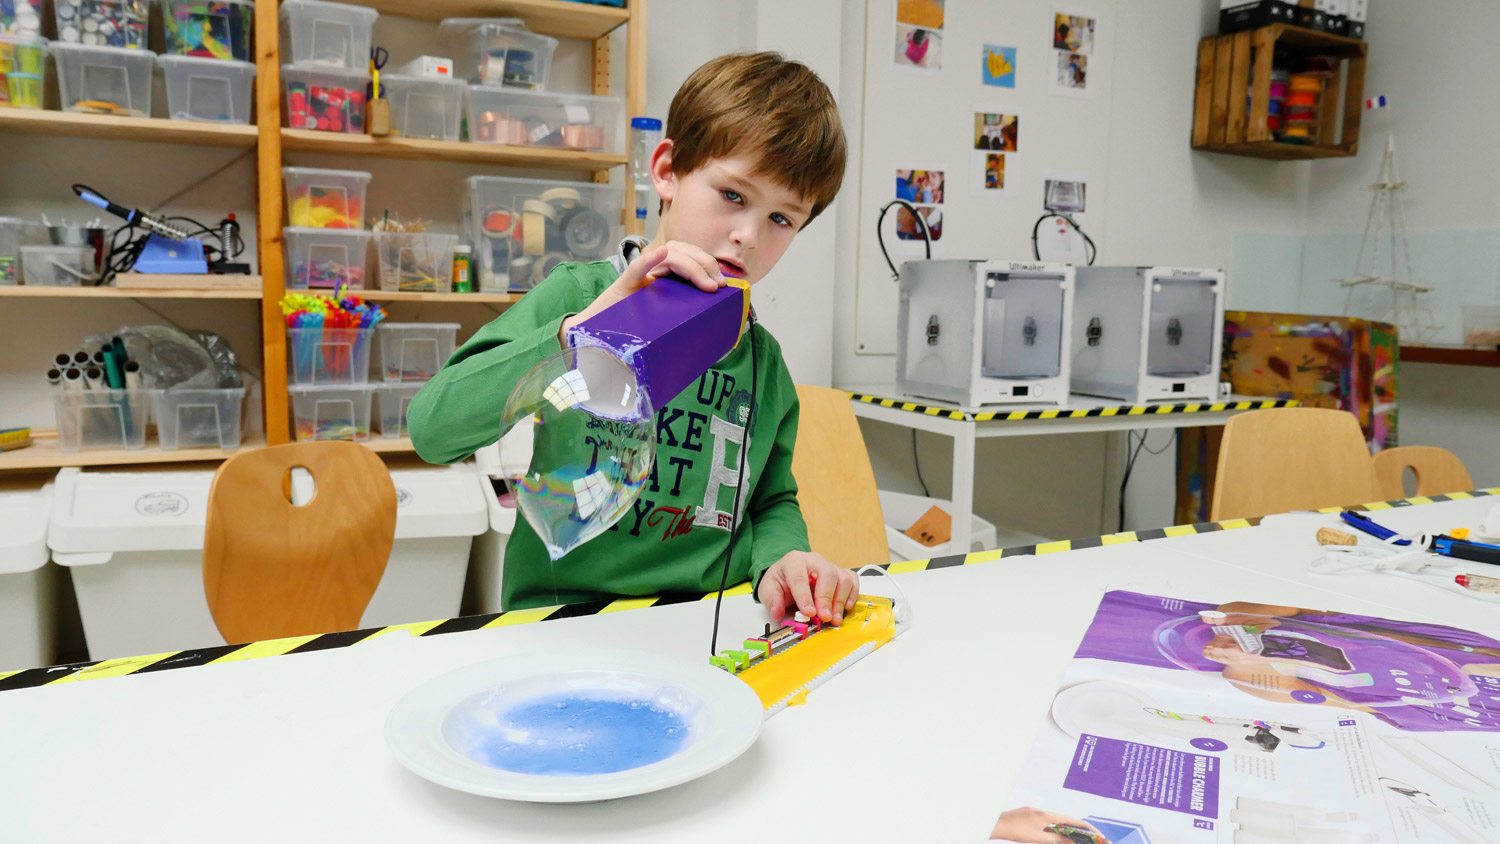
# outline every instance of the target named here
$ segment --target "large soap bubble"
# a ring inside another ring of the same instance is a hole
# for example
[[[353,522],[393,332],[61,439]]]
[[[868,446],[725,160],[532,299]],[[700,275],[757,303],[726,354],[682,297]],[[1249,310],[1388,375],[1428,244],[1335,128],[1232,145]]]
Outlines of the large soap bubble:
[[[648,396],[639,388],[635,371],[611,352],[597,347],[567,349],[547,358],[522,377],[505,405],[499,452],[503,473],[512,486],[520,509],[555,560],[611,527],[631,507],[651,471],[655,452],[654,412]]]

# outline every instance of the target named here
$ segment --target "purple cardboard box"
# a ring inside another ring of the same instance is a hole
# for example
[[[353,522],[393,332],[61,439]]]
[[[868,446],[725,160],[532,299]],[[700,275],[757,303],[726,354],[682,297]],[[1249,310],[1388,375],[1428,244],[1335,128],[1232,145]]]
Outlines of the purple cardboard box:
[[[590,346],[610,349],[634,369],[640,388],[650,397],[653,407],[660,409],[701,376],[736,346],[748,314],[748,286],[736,278],[714,293],[705,293],[681,277],[665,276],[568,331],[568,343],[571,348]]]

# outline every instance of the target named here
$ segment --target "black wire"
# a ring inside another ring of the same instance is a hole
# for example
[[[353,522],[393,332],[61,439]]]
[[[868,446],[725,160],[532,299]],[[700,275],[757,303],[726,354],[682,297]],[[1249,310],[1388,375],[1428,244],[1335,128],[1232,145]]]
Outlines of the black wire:
[[[925,497],[931,497],[928,487],[924,479],[922,474],[917,446],[917,429],[912,428],[912,441],[913,459],[917,477],[921,485]]]
[[[900,205],[906,208],[916,219],[922,231],[925,244],[926,258],[931,260],[931,235],[926,220],[912,203],[897,198],[886,204],[880,211],[877,220],[877,243],[884,258],[891,270],[893,281],[899,280],[899,274],[890,258],[883,241],[882,223],[887,212],[894,205]]]
[[[740,513],[741,496],[745,483],[745,469],[751,442],[751,429],[756,419],[756,397],[757,365],[754,332],[756,320],[752,310],[748,332],[751,363],[751,378],[748,412],[741,443],[736,488],[730,522],[730,536],[722,571],[720,587],[715,600],[713,627],[711,636],[710,655],[717,655],[717,638],[723,594],[727,587],[727,581],[732,559],[738,527],[737,519]]]
[[[1174,430],[1167,444],[1157,450],[1145,449],[1148,433],[1143,431],[1140,435],[1140,440],[1127,460],[1120,487],[1118,506],[1119,531],[1125,531],[1125,493],[1133,468],[1142,449],[1152,455],[1159,455],[1167,451],[1177,441],[1178,431]],[[1135,434],[1127,430],[1127,451],[1131,450],[1131,441]]]
[[[1038,234],[1040,226],[1046,220],[1055,218],[1064,220],[1084,239],[1086,246],[1086,265],[1093,266],[1097,253],[1097,248],[1092,240],[1068,213],[1059,211],[1049,211],[1038,218],[1034,225],[1031,238],[1034,260],[1041,260],[1038,245]]]

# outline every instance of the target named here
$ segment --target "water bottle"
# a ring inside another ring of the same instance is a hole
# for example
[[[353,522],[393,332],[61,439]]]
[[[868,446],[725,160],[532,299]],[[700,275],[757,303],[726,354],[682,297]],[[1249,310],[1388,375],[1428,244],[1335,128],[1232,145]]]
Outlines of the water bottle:
[[[662,137],[662,122],[658,119],[646,117],[637,117],[631,119],[631,149],[630,170],[634,186],[635,218],[644,222],[647,216],[647,202],[653,190],[650,171],[651,156]]]

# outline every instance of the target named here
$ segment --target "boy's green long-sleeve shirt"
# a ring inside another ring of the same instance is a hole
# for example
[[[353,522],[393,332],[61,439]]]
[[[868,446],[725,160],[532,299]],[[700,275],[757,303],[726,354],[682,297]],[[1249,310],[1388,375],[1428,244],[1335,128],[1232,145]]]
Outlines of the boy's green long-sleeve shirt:
[[[656,412],[656,465],[639,498],[615,526],[553,563],[526,518],[518,518],[505,555],[501,605],[511,609],[629,596],[717,591],[728,544],[739,457],[748,412],[751,378],[750,342],[748,335],[707,373]],[[562,264],[549,277],[458,349],[442,370],[415,396],[408,409],[409,433],[419,456],[431,463],[452,463],[497,440],[505,401],[524,373],[560,348],[558,335],[565,316],[582,311],[620,275],[616,263]],[[798,411],[795,389],[778,344],[767,330],[754,325],[756,419],[749,421],[750,449],[729,584],[754,581],[787,552],[810,549],[791,470]]]

